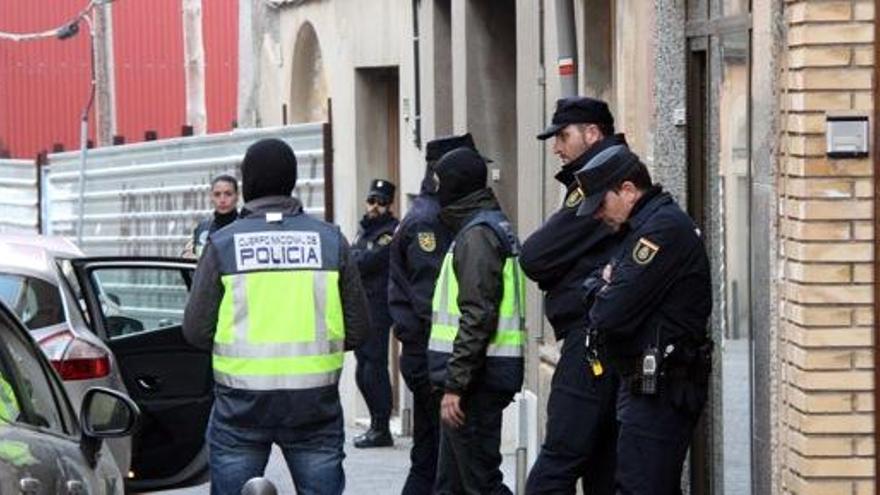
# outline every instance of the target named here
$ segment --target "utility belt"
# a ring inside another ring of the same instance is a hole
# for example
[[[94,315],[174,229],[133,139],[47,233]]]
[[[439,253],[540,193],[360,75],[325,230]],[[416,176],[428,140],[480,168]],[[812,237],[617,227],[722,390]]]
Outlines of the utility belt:
[[[607,356],[607,361],[619,374],[623,383],[635,394],[644,395],[656,395],[665,383],[672,381],[687,382],[704,385],[708,382],[712,366],[713,341],[707,337],[702,337],[698,340],[691,338],[676,339],[661,347],[657,338],[657,343],[643,350],[640,355],[616,358],[612,356]],[[588,363],[593,375],[598,376],[604,373],[604,365],[600,357],[602,345],[596,329],[589,329],[586,340]]]

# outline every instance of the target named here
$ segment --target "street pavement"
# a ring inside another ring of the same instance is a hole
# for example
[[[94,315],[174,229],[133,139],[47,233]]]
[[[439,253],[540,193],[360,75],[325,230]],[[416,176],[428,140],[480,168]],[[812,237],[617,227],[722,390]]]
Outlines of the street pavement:
[[[395,445],[389,448],[355,449],[351,443],[351,439],[362,431],[350,428],[347,432],[347,440],[345,446],[346,457],[344,464],[346,475],[346,494],[362,495],[396,495],[401,493],[409,467],[409,450],[411,446],[411,437],[395,437]],[[266,477],[276,484],[280,494],[295,494],[294,488],[280,449],[274,446],[266,472]],[[512,490],[515,483],[515,460],[512,454],[504,455],[504,461],[502,466],[505,482]],[[203,495],[209,493],[209,483],[191,488],[156,492],[151,492],[156,495]]]
[[[750,445],[750,404],[748,346],[748,340],[728,340],[724,342],[722,363],[724,408],[723,450],[724,462],[724,493],[747,493],[751,482],[749,463]],[[347,431],[345,468],[346,474],[346,494],[383,495],[400,494],[408,471],[411,437],[395,437],[395,447],[374,449],[357,449],[352,446],[351,439],[363,430],[354,428]],[[276,446],[273,450],[265,475],[276,484],[281,495],[295,494],[292,482],[280,451]],[[502,468],[506,484],[513,489],[515,482],[515,462],[512,454],[505,454]],[[209,484],[204,484],[193,488],[157,492],[153,495],[203,495],[209,493]]]

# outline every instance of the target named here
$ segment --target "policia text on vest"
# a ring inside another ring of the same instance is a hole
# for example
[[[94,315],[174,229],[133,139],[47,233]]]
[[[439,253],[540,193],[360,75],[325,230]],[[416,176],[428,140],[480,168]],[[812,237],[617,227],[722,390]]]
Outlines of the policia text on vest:
[[[265,232],[261,233],[239,234],[235,236],[236,263],[239,270],[258,269],[279,269],[318,268],[322,267],[321,250],[321,240],[318,232],[286,232],[282,233]]]

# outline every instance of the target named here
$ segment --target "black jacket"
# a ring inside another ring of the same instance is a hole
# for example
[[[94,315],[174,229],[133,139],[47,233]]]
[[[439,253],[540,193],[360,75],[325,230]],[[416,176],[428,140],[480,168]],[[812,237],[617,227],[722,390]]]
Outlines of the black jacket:
[[[215,211],[212,217],[199,222],[193,231],[192,241],[193,243],[193,251],[196,255],[200,255],[206,245],[208,237],[210,234],[231,223],[237,219],[239,215],[235,209],[225,215]]]
[[[461,393],[468,391],[473,383],[479,379],[485,364],[487,348],[497,328],[500,305],[503,294],[503,269],[507,253],[494,231],[488,225],[477,225],[466,230],[462,235],[457,237],[453,250],[453,267],[459,286],[458,303],[460,312],[459,327],[454,344],[452,355],[447,364],[446,390]],[[457,233],[477,213],[483,210],[501,209],[492,189],[481,189],[440,210],[440,219],[453,233]]]
[[[400,224],[390,246],[390,259],[388,293],[389,310],[394,323],[395,335],[409,351],[417,349],[424,353],[426,348],[431,325],[433,292],[438,274],[452,237],[447,227],[438,218],[440,207],[435,195],[430,190],[430,184],[424,183],[420,194],[413,201],[408,212]]]
[[[370,304],[370,317],[373,328],[381,328],[386,329],[391,326],[391,320],[388,309],[388,290],[390,246],[398,221],[390,212],[372,219],[365,217],[360,221],[360,228],[351,251],[353,259],[358,266],[363,286]]]
[[[605,265],[616,251],[620,238],[601,222],[589,217],[578,217],[576,213],[582,199],[574,174],[601,150],[616,144],[626,144],[624,137],[619,134],[605,139],[578,158],[563,167],[555,178],[566,187],[566,196],[560,208],[546,220],[544,224],[524,241],[520,258],[520,264],[525,274],[545,292],[545,312],[554,330],[557,340],[563,339],[571,329],[585,326],[586,309],[582,303],[581,286],[585,278],[597,268]]]
[[[659,187],[648,192],[637,205],[623,229],[626,235],[613,261],[610,283],[605,283],[597,272],[584,286],[593,293],[595,299],[589,314],[590,323],[597,331],[609,358],[615,363],[630,363],[639,358],[645,349],[656,345],[662,352],[668,345],[693,344],[699,346],[707,340],[708,319],[712,308],[711,282],[709,262],[701,234],[690,217],[680,208],[669,194],[661,191]]]

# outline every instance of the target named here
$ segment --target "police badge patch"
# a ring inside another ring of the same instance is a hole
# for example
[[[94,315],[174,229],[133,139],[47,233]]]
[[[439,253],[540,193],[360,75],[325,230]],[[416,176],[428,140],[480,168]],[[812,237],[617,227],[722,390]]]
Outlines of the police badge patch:
[[[639,240],[633,250],[632,255],[634,261],[640,265],[647,265],[653,260],[660,247],[643,237],[639,239]]]
[[[419,232],[417,237],[418,239],[419,246],[423,251],[428,252],[433,252],[436,248],[436,240],[434,232]]]
[[[572,190],[566,197],[565,202],[565,206],[568,208],[572,208],[576,207],[583,201],[584,197],[583,192],[580,187],[579,187]]]
[[[385,246],[389,244],[392,240],[392,235],[386,233],[379,237],[378,241],[377,239],[377,244],[380,246]]]

